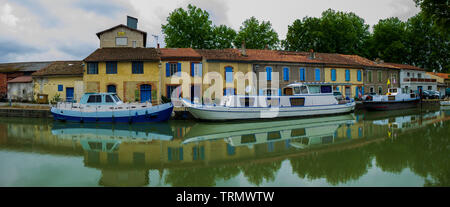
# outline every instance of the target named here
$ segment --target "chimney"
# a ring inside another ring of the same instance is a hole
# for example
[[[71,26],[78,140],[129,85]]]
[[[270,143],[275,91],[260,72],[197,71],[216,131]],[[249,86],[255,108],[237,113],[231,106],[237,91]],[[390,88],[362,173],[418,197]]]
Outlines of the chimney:
[[[265,46],[265,50],[268,50],[269,48],[267,43]]]
[[[310,49],[310,59],[315,59],[315,53],[313,49]]]
[[[244,56],[248,56],[246,54],[245,41],[246,40],[242,41],[241,50],[241,55]]]
[[[157,48],[159,49],[160,48],[160,44],[158,42],[157,44]]]
[[[137,28],[138,19],[130,16],[127,16],[127,26],[134,29],[138,29]]]

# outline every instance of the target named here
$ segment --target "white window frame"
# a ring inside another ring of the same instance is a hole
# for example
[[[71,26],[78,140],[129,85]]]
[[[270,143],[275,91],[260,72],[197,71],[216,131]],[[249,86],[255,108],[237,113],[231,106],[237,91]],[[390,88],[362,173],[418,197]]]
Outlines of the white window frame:
[[[128,44],[128,38],[126,37],[116,37],[116,42],[115,40],[116,46],[127,46]],[[118,40],[125,40],[125,44],[123,41],[121,42]]]

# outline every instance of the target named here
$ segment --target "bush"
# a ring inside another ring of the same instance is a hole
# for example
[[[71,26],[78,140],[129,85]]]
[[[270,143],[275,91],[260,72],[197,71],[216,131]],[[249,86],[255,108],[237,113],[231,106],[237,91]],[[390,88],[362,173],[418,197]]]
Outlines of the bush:
[[[55,104],[61,101],[60,95],[58,92],[52,99],[50,102],[51,104]]]

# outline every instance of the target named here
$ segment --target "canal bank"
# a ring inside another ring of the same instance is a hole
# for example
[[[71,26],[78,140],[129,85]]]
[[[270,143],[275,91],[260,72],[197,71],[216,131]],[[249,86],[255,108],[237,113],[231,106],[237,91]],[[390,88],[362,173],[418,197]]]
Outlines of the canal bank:
[[[46,104],[39,104],[17,103],[0,103],[0,117],[23,117],[46,118],[53,118],[53,117],[50,111],[50,105]],[[194,118],[188,111],[185,107],[175,107],[172,115],[172,119],[179,120],[190,120]],[[423,109],[438,109],[440,106],[440,100],[422,100],[422,102],[418,105],[418,109],[422,108]],[[356,101],[355,112],[361,111],[365,111],[364,106],[361,101]]]

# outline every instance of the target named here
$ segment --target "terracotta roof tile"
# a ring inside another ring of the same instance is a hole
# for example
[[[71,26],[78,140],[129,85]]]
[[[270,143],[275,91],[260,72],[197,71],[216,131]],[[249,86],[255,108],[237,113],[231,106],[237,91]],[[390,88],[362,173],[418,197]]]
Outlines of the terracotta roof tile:
[[[30,76],[20,76],[18,77],[8,81],[8,83],[25,83],[32,82],[32,77]]]
[[[33,73],[32,76],[42,76],[61,75],[77,75],[82,76],[83,72],[83,65],[82,61],[57,61],[38,71]]]
[[[429,74],[437,76],[445,79],[449,79],[450,78],[450,74],[448,73],[439,73],[431,72],[427,72],[427,74]]]
[[[103,61],[159,61],[160,57],[159,51],[154,48],[131,48],[128,47],[124,48],[100,48],[95,51],[82,61],[88,62]]]
[[[47,66],[53,62],[18,62],[16,63],[1,63],[0,66],[0,72],[30,72],[37,71]]]
[[[400,69],[416,70],[426,71],[425,70],[425,69],[410,65],[405,64],[391,63],[387,63],[385,64],[392,65],[394,67],[396,67]]]
[[[162,60],[197,60],[201,61],[202,60],[202,56],[195,50],[191,48],[162,48],[158,49],[160,51],[161,59]]]

